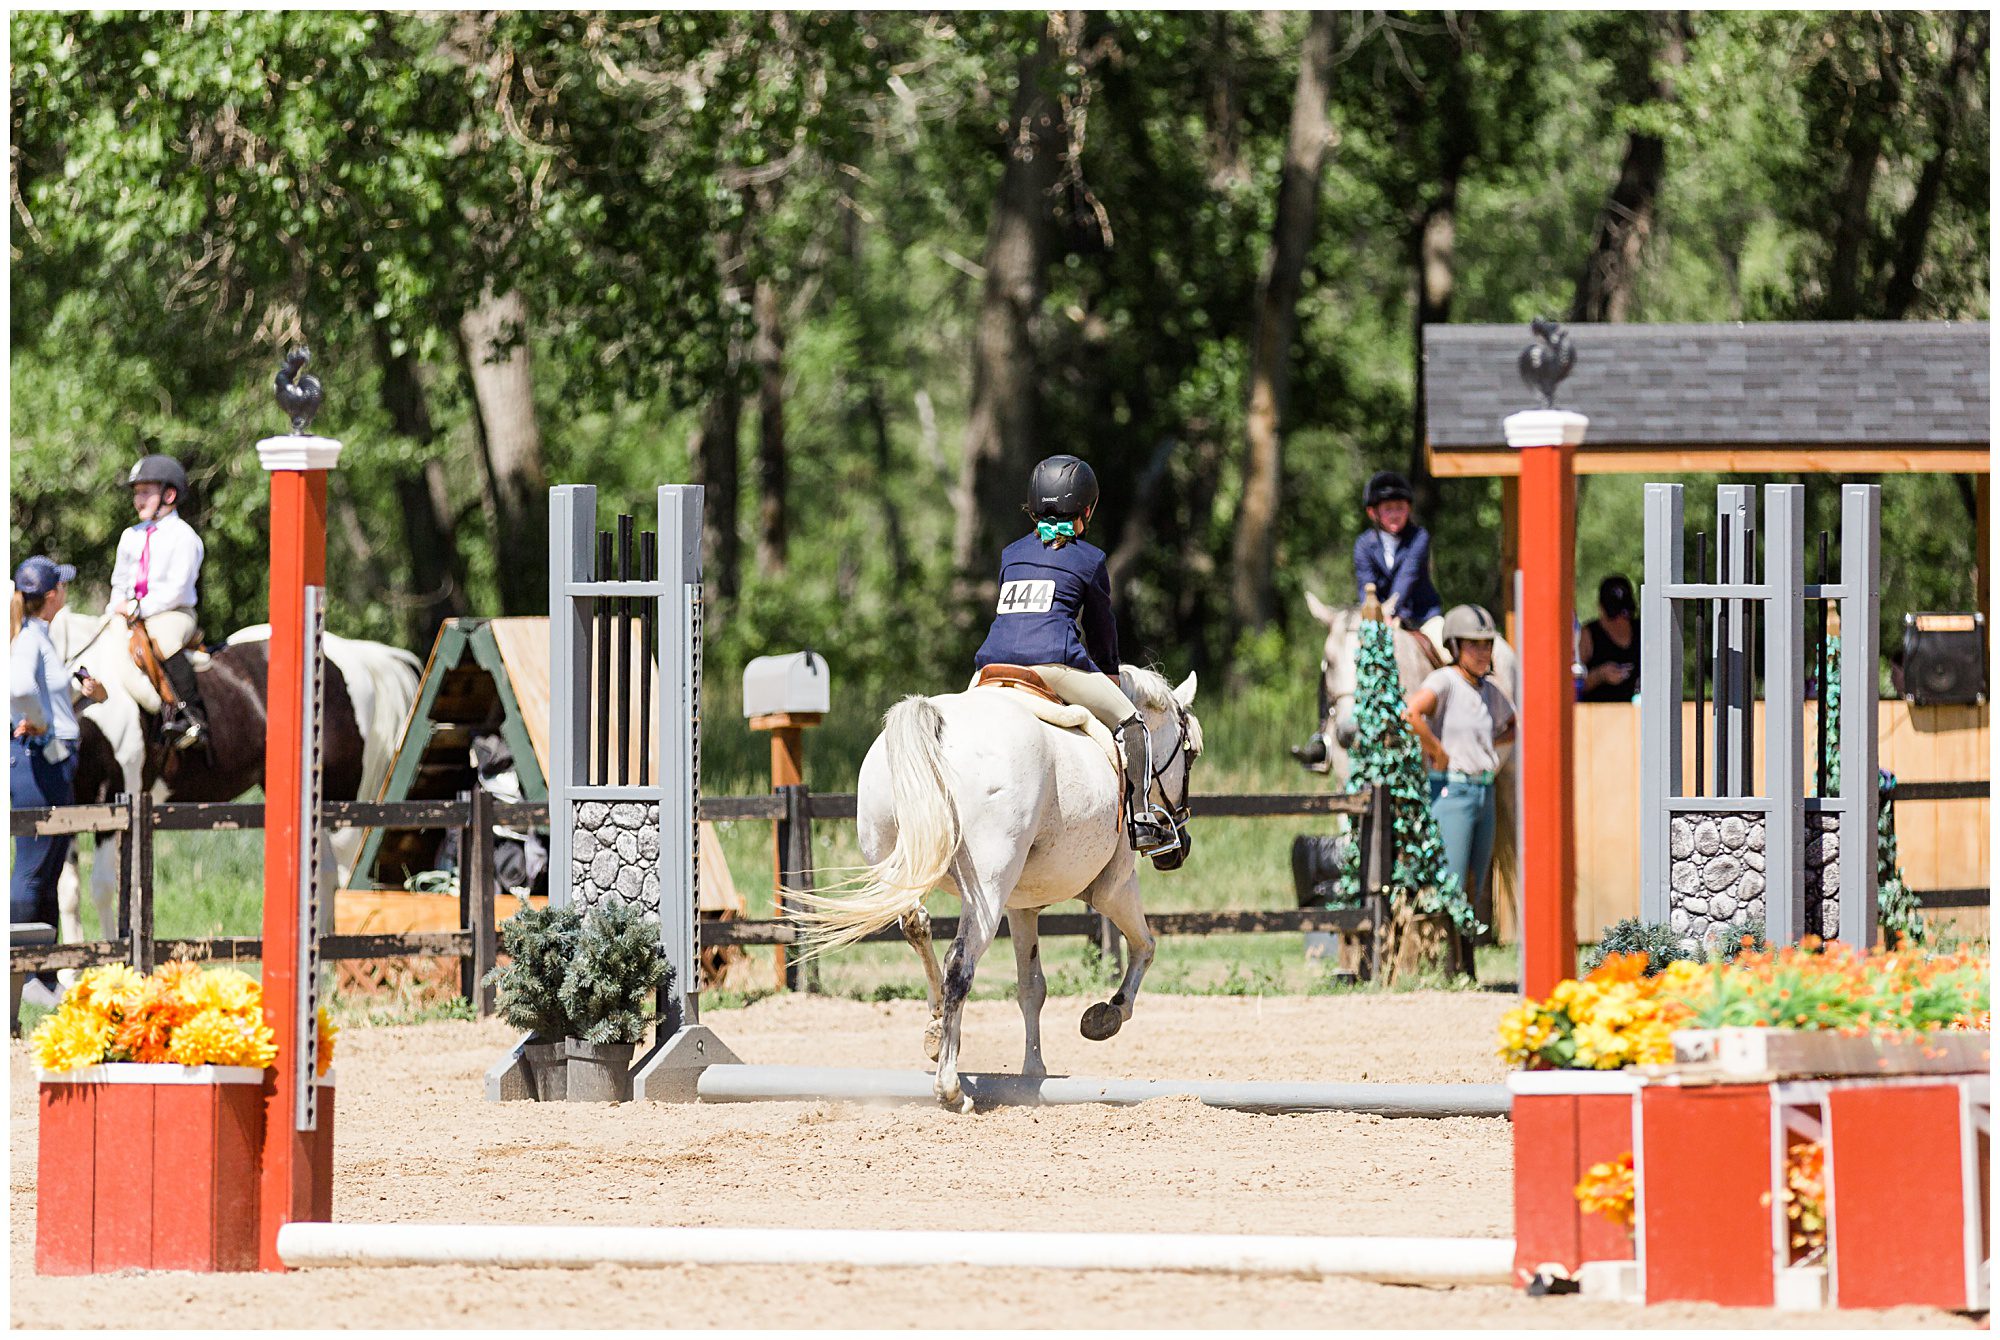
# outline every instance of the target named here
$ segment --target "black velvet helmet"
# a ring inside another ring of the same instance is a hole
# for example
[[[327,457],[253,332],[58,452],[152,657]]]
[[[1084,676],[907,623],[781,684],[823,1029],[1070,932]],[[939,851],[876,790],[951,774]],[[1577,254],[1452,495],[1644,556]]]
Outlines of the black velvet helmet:
[[[1376,473],[1369,480],[1364,493],[1364,506],[1373,507],[1387,501],[1396,500],[1411,501],[1413,496],[1409,483],[1403,475],[1396,471],[1384,470]]]
[[[1059,454],[1044,459],[1035,466],[1030,481],[1027,511],[1033,519],[1073,519],[1081,517],[1095,506],[1099,498],[1099,487],[1092,468],[1083,460],[1073,455]]]
[[[185,501],[188,493],[188,478],[184,469],[173,457],[162,454],[150,454],[140,459],[131,469],[126,482],[128,487],[149,482],[177,490],[176,501]]]

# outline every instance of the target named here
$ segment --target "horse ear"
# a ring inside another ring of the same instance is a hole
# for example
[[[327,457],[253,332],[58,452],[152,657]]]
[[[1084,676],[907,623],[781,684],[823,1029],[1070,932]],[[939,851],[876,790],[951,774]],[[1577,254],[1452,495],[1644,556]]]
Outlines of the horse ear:
[[[1174,688],[1173,695],[1175,699],[1183,709],[1190,707],[1195,698],[1197,687],[1197,676],[1195,672],[1191,672],[1182,683]]]
[[[1311,591],[1307,590],[1305,594],[1306,602],[1310,611],[1315,618],[1323,623],[1332,624],[1335,612]]]

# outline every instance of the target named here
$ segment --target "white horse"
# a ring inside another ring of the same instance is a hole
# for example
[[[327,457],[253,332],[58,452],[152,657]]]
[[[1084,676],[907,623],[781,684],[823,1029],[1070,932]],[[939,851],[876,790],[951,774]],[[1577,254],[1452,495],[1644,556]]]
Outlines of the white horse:
[[[79,803],[97,801],[150,786],[157,801],[173,798],[170,784],[159,776],[148,778],[147,739],[141,709],[121,687],[115,659],[129,656],[123,622],[112,615],[79,615],[65,608],[51,623],[52,638],[67,667],[87,669],[107,690],[106,702],[87,704],[80,715]],[[355,796],[328,796],[329,800],[374,797],[387,774],[417,690],[421,663],[409,652],[379,643],[351,640],[327,633],[324,646],[340,682],[329,676],[329,693],[345,692],[358,734],[359,783]],[[100,834],[92,861],[91,895],[107,937],[116,923],[121,836],[115,833]],[[60,932],[64,942],[81,941],[79,853],[73,842],[58,884]],[[332,834],[322,854],[332,865],[325,873],[344,886],[365,835],[360,829],[341,829]],[[230,636],[226,646],[268,640],[268,625],[256,625]]]
[[[1135,853],[1128,847],[1119,814],[1123,782],[1100,745],[1080,732],[1047,725],[1013,690],[980,688],[954,695],[904,698],[885,715],[883,732],[865,757],[858,781],[858,832],[867,867],[857,879],[824,895],[786,895],[806,929],[810,954],[851,943],[895,922],[918,953],[926,972],[931,1019],[925,1035],[926,1055],[937,1063],[934,1088],[942,1105],[963,1111],[968,1105],[957,1070],[962,1012],[978,961],[996,936],[1003,911],[1009,922],[1025,1031],[1024,1076],[1044,1076],[1038,1021],[1047,992],[1036,936],[1040,910],[1076,897],[1115,923],[1128,945],[1128,966],[1115,995],[1086,1009],[1080,1031],[1091,1040],[1109,1039],[1128,1019],[1156,946],[1141,907]],[[1197,689],[1193,674],[1176,688],[1151,670],[1124,667],[1152,745],[1152,798],[1178,816],[1185,816],[1190,768],[1203,747],[1199,722],[1188,710]],[[922,899],[940,885],[953,891],[963,903],[958,932],[940,969]]]

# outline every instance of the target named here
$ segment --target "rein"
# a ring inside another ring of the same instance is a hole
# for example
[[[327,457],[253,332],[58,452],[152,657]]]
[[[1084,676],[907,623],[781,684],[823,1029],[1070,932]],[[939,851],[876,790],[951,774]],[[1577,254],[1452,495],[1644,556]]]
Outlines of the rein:
[[[1187,710],[1176,702],[1177,722],[1177,737],[1175,746],[1161,765],[1152,771],[1150,786],[1158,790],[1161,800],[1168,803],[1168,812],[1177,825],[1185,825],[1190,815],[1189,798],[1191,790],[1192,757],[1182,771],[1180,799],[1177,803],[1168,802],[1167,792],[1162,780],[1176,758],[1187,754]]]

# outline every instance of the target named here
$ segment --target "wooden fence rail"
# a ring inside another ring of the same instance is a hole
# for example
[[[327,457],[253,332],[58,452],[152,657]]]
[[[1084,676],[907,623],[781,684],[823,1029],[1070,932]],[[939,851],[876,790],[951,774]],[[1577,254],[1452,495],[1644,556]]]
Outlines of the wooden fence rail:
[[[13,836],[121,833],[118,937],[59,946],[11,945],[11,972],[35,972],[128,961],[148,972],[158,960],[180,957],[226,962],[258,960],[262,940],[238,936],[158,940],[154,934],[152,840],[158,832],[249,831],[263,828],[262,804],[165,802],[123,797],[113,804],[15,809],[9,822]],[[461,990],[482,1016],[494,1011],[493,989],[482,983],[497,957],[492,880],[494,827],[546,827],[550,819],[546,802],[502,802],[478,790],[451,800],[325,802],[319,813],[325,828],[462,829],[461,929],[454,931],[320,936],[321,958],[330,961],[419,955],[461,958]],[[855,819],[857,798],[851,793],[812,794],[800,785],[767,795],[702,798],[699,817],[705,821],[769,821],[777,824],[787,887],[811,887],[811,822]],[[1369,819],[1372,791],[1354,793],[1222,794],[1192,798],[1194,814],[1215,817],[1354,817],[1362,820],[1370,887],[1387,871],[1387,825]],[[1244,934],[1320,930],[1369,935],[1381,914],[1367,911],[1298,910],[1155,913],[1148,920],[1169,934]],[[794,924],[784,920],[702,922],[702,945],[787,945],[797,942]],[[1107,935],[1103,917],[1085,913],[1048,915],[1040,920],[1044,935]],[[957,918],[940,918],[933,924],[942,939],[955,935]],[[900,938],[892,929],[870,939]]]
[[[15,809],[9,818],[12,836],[121,833],[135,839],[121,844],[118,938],[57,946],[11,945],[10,971],[21,973],[130,961],[148,971],[157,960],[183,957],[224,962],[257,960],[262,950],[259,937],[154,938],[153,835],[162,832],[259,830],[264,824],[262,804],[158,802],[142,796],[107,804]],[[492,881],[494,827],[547,827],[548,806],[537,802],[501,802],[477,790],[452,800],[324,803],[320,818],[324,828],[460,828],[467,875],[461,881],[462,928],[455,931],[321,936],[321,957],[330,961],[406,956],[455,957],[461,959],[461,989],[482,1016],[494,1011],[493,990],[480,984],[497,957]],[[765,795],[702,798],[699,817],[709,821],[768,821],[777,824],[787,886],[811,887],[811,822],[854,819],[857,797],[848,793],[810,793],[801,785]],[[1162,935],[1188,935],[1326,932],[1371,936],[1382,909],[1372,898],[1364,908],[1155,912],[1147,920]],[[1318,793],[1197,795],[1191,801],[1197,817],[1271,818],[1347,816],[1366,820],[1372,793]],[[702,922],[701,945],[791,945],[797,940],[795,925],[782,919]],[[1983,798],[1990,793],[1987,781],[1898,782],[1898,802]],[[1105,935],[1104,919],[1093,913],[1045,914],[1042,935]],[[1983,907],[1991,897],[1987,888],[1918,890],[1919,902],[1932,908]],[[1364,823],[1364,862],[1371,873],[1386,870],[1386,824]],[[932,924],[941,940],[955,936],[957,918],[939,917]],[[892,927],[867,938],[886,941],[901,938]]]

